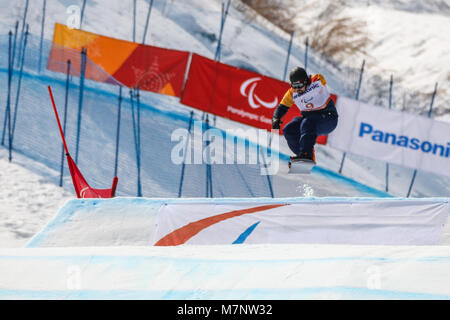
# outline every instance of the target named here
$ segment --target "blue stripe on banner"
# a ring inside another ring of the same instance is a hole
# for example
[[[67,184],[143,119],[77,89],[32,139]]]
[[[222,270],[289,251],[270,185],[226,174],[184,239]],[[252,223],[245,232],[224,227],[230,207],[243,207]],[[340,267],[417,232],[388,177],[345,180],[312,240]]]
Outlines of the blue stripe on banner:
[[[240,244],[244,243],[247,238],[253,231],[260,222],[259,220],[258,222],[254,224],[245,230],[232,244]]]

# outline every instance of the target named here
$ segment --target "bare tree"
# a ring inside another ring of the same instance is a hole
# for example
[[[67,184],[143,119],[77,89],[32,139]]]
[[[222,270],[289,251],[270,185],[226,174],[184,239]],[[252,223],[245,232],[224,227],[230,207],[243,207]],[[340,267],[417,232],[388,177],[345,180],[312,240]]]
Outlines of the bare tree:
[[[337,59],[357,53],[364,53],[369,41],[366,22],[343,14],[345,4],[345,0],[337,0],[329,4],[317,14],[312,13],[314,7],[310,5],[306,5],[301,8],[301,15],[310,17],[310,21],[306,27],[296,23],[296,18],[299,13],[290,1],[284,0],[242,0],[242,3],[250,7],[256,12],[283,30],[287,32],[295,31],[299,34],[308,35],[310,39],[310,44],[313,49],[330,59]]]
[[[296,12],[292,10],[286,10],[286,1],[280,0],[242,0],[242,4],[243,3],[265,18],[284,31],[289,32],[295,30],[295,26],[294,19],[296,15]]]

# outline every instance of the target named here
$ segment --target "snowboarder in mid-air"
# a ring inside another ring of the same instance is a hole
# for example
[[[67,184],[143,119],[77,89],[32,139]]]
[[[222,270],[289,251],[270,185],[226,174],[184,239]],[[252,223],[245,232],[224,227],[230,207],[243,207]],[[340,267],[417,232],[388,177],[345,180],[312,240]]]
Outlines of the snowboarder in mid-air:
[[[288,166],[291,167],[291,163],[300,162],[307,162],[315,164],[315,157],[314,146],[316,142],[317,136],[330,134],[336,127],[338,122],[338,115],[335,105],[327,88],[325,78],[320,74],[308,75],[304,69],[300,67],[296,67],[289,73],[291,87],[285,94],[281,102],[274,112],[272,120],[272,129],[280,129],[281,122],[282,117],[286,114],[290,107],[295,104],[301,110],[301,116],[296,117],[283,128],[283,133],[289,147],[295,155],[291,159]]]

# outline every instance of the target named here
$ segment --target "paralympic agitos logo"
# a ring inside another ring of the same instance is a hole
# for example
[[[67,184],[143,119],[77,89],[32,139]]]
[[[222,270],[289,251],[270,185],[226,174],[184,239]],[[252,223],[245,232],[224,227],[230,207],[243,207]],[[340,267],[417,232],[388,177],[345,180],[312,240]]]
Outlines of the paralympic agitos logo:
[[[255,77],[247,80],[242,83],[240,87],[240,91],[241,95],[248,98],[248,103],[252,109],[256,109],[262,106],[271,109],[275,108],[278,104],[278,99],[276,96],[272,102],[264,101],[256,95],[255,90],[258,83],[261,79],[260,77]]]

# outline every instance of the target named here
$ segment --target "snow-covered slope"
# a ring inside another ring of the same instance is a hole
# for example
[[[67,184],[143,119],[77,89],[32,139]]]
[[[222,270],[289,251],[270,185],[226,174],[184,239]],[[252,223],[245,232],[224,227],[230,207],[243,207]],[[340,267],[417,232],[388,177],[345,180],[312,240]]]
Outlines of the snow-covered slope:
[[[57,180],[58,173],[51,170],[38,162],[29,159],[19,154],[15,153],[13,162],[8,162],[8,153],[4,148],[0,148],[0,247],[23,247],[30,238],[44,227],[66,201],[74,198],[74,193],[59,187],[55,183]]]

